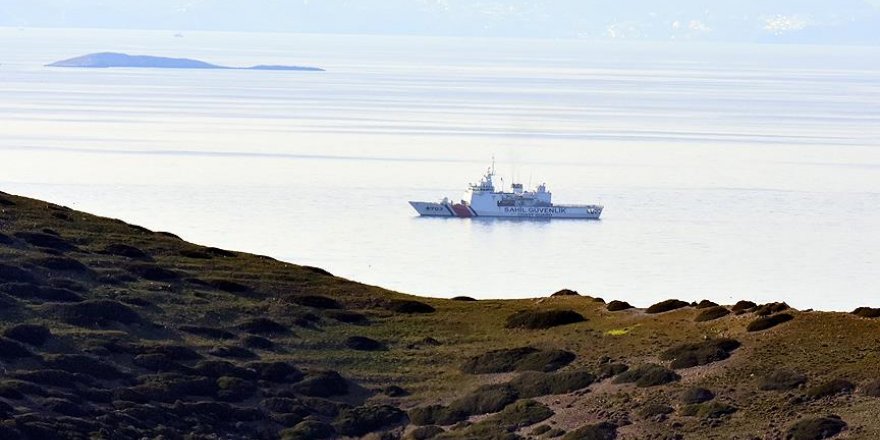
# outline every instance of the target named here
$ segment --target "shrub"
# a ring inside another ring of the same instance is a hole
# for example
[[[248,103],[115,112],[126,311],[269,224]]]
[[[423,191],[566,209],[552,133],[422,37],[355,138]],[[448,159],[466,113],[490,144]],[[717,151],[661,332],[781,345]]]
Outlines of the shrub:
[[[674,412],[674,408],[668,405],[653,403],[655,404],[648,404],[642,407],[639,411],[639,415],[644,418],[652,418],[657,416],[666,415],[670,414]]]
[[[531,370],[549,372],[560,368],[575,360],[575,354],[561,350],[540,350],[530,347],[519,347],[519,348],[496,350],[471,358],[462,365],[461,370],[466,373],[477,374],[498,373],[516,371],[527,371]]]
[[[458,296],[451,298],[451,300],[456,301],[472,302],[477,301],[477,300],[471,297],[465,296]]]
[[[162,354],[175,361],[183,361],[196,360],[202,357],[198,352],[186,346],[165,344],[157,344],[151,345],[142,345],[135,348],[134,351],[140,354]]]
[[[759,382],[759,389],[767,391],[771,390],[784,391],[795,389],[807,382],[807,378],[805,375],[789,370],[781,369],[773,372],[761,378]]]
[[[500,413],[487,419],[483,423],[504,427],[507,431],[515,431],[524,427],[533,425],[554,416],[554,412],[544,404],[531,400],[520,400],[504,408]]]
[[[615,300],[611,300],[606,306],[606,310],[613,312],[617,311],[621,311],[634,308],[634,307],[627,302]]]
[[[738,409],[730,405],[718,402],[709,402],[711,403],[695,404],[689,405],[682,408],[682,415],[689,416],[696,416],[703,419],[716,419],[735,413]]]
[[[682,403],[687,404],[697,404],[705,402],[712,400],[715,396],[713,392],[707,389],[698,387],[693,387],[687,389],[683,391],[680,397]]]
[[[679,309],[681,308],[688,307],[690,304],[684,301],[679,300],[675,299],[670,299],[655,304],[649,307],[645,312],[649,314],[654,314],[666,312]]]
[[[462,412],[453,412],[450,408],[440,405],[428,405],[430,406],[419,407],[411,409],[408,414],[411,423],[417,426],[436,425],[448,426],[466,419],[469,415]]]
[[[574,353],[562,350],[542,350],[524,356],[520,361],[516,363],[515,371],[539,371],[548,372],[557,370],[571,363],[576,357]]]
[[[617,426],[608,422],[602,422],[597,424],[587,425],[570,432],[563,437],[562,440],[613,440],[617,438]]]
[[[105,247],[102,253],[110,255],[124,257],[132,259],[145,260],[150,260],[151,258],[148,254],[140,249],[129,245],[116,243],[117,244],[111,244]]]
[[[233,339],[237,336],[230,332],[222,329],[211,327],[187,325],[184,325],[177,328],[184,332],[207,338],[216,339]]]
[[[132,264],[127,267],[128,271],[144,279],[152,281],[174,281],[180,279],[180,274],[176,272],[153,264],[145,263],[141,263],[137,264]]]
[[[334,299],[328,297],[317,295],[306,295],[304,296],[298,296],[291,299],[292,302],[303,306],[321,309],[342,309],[343,305]]]
[[[682,344],[667,350],[660,354],[660,358],[664,360],[671,360],[671,367],[674,369],[688,368],[707,364],[727,359],[730,355],[729,353],[740,346],[740,342],[730,339],[713,339],[697,343]]]
[[[418,427],[411,431],[406,438],[409,440],[427,440],[431,439],[444,432],[443,428],[435,425],[427,425]]]
[[[529,398],[557,394],[564,394],[588,387],[596,378],[588,372],[581,370],[574,370],[555,373],[529,372],[523,373],[511,380],[509,384],[517,393],[520,398]]]
[[[546,310],[542,311],[522,311],[515,313],[507,318],[506,328],[543,329],[564,325],[586,321],[582,315],[572,310]]]
[[[34,356],[32,352],[19,342],[4,337],[0,337],[0,359],[16,359]]]
[[[307,420],[297,424],[292,428],[281,430],[280,435],[282,440],[315,440],[331,438],[335,436],[335,432],[331,425],[319,421]]]
[[[880,317],[880,308],[863,307],[859,307],[851,313],[857,316],[865,318],[876,318]]]
[[[200,361],[193,369],[194,373],[205,377],[216,378],[224,376],[238,377],[242,379],[251,380],[256,379],[257,374],[254,370],[242,368],[227,361],[217,360]]]
[[[74,250],[77,248],[58,236],[39,232],[19,232],[14,234],[18,238],[33,246],[38,247],[52,249],[63,252]]]
[[[409,314],[418,314],[431,313],[435,312],[435,308],[427,304],[418,301],[410,300],[393,300],[388,303],[387,308],[393,312]]]
[[[252,318],[240,323],[237,327],[241,330],[254,334],[270,335],[279,334],[284,334],[290,332],[289,328],[277,322],[267,318]]]
[[[309,372],[306,378],[294,386],[294,390],[299,393],[307,396],[316,397],[329,397],[339,395],[344,395],[348,393],[348,383],[340,374],[334,371],[317,371],[315,372]]]
[[[613,377],[625,372],[630,368],[626,365],[621,363],[610,363],[602,365],[599,369],[598,379],[605,379]]]
[[[241,293],[250,292],[252,289],[248,286],[234,281],[222,279],[210,279],[212,280],[207,280],[207,284],[212,287],[225,292],[232,293]]]
[[[251,335],[247,335],[241,339],[243,345],[248,348],[254,349],[269,350],[273,349],[275,345],[274,342],[266,338],[259,336]]]
[[[233,377],[224,377],[216,379],[217,391],[216,396],[218,400],[230,402],[240,402],[254,395],[257,389],[256,385],[252,382]]]
[[[60,319],[70,324],[81,326],[105,326],[111,323],[131,324],[143,322],[141,316],[130,307],[116,301],[108,300],[89,300],[74,304],[55,305],[53,309]]]
[[[329,310],[324,313],[327,317],[343,323],[362,325],[369,324],[369,319],[364,315],[357,312],[345,310]]]
[[[855,385],[851,382],[841,379],[835,379],[815,386],[807,390],[806,394],[808,398],[816,399],[834,396],[841,394],[851,394],[855,389]]]
[[[757,304],[751,301],[743,300],[739,300],[731,309],[734,313],[747,311],[756,308]]]
[[[115,365],[91,356],[72,354],[60,354],[47,356],[45,362],[47,367],[61,370],[73,373],[85,374],[96,378],[112,380],[125,378],[129,375],[124,373]]]
[[[762,305],[758,307],[754,310],[754,313],[759,316],[768,316],[772,314],[781,312],[789,309],[790,308],[786,303],[782,302],[775,302]]]
[[[291,363],[280,361],[275,361],[271,362],[252,362],[247,364],[246,367],[256,372],[258,378],[262,380],[266,380],[279,383],[295,383],[303,378],[303,373]]]
[[[41,325],[29,324],[19,324],[4,330],[3,335],[5,337],[36,346],[42,346],[52,335],[49,329]]]
[[[708,308],[717,307],[720,305],[712,301],[704,299],[699,302],[694,306],[698,309],[704,309]]]
[[[632,369],[631,369],[619,375],[615,378],[614,383],[634,383],[639,387],[646,387],[657,386],[673,382],[680,380],[681,377],[673,371],[666,368],[660,365],[654,364],[644,364]]]
[[[695,318],[695,322],[704,322],[713,320],[721,318],[730,314],[730,311],[724,307],[720,306],[715,306],[702,310]]]
[[[183,249],[178,252],[181,256],[188,258],[197,259],[202,259],[207,260],[213,258],[213,256],[209,254],[198,249]]]
[[[781,313],[779,314],[758,318],[748,324],[747,331],[752,332],[765,330],[794,319],[793,315],[786,313]]]
[[[35,278],[30,272],[14,266],[0,263],[0,281],[16,283],[22,282],[23,283],[29,283],[34,282]]]
[[[376,351],[385,350],[386,346],[382,343],[376,340],[362,336],[351,336],[346,339],[345,344],[350,349],[362,351]]]
[[[874,397],[880,397],[880,379],[876,379],[869,382],[861,387],[862,393],[867,396]]]
[[[389,397],[401,397],[410,395],[410,393],[402,387],[394,385],[390,385],[382,388],[381,393]]]
[[[842,432],[848,425],[837,416],[827,416],[829,417],[810,418],[802,420],[793,424],[787,432],[786,437],[787,440],[818,440],[830,438]]]
[[[395,407],[387,405],[379,406],[365,406],[343,410],[336,419],[333,425],[338,433],[347,436],[361,436],[388,426],[399,424],[405,419],[405,413],[399,409]]]
[[[185,371],[187,368],[172,360],[167,356],[163,354],[142,354],[134,357],[132,361],[134,365],[153,371],[160,372]]]
[[[55,369],[43,368],[43,369],[27,371],[15,371],[10,374],[12,378],[37,384],[69,388],[75,387],[78,382],[89,382],[86,378],[69,372]],[[44,390],[41,394],[45,394]]]
[[[63,257],[47,257],[34,261],[35,264],[52,270],[63,271],[68,271],[82,273],[90,272],[89,268],[79,261],[71,258]]]
[[[562,289],[550,295],[551,297],[570,296],[580,296],[580,294],[576,291],[568,289]]]
[[[510,386],[506,384],[493,384],[481,386],[467,395],[452,402],[449,406],[449,413],[455,415],[462,415],[463,417],[456,421],[463,420],[469,416],[492,413],[499,411],[511,403],[517,400],[518,396],[517,392]],[[443,422],[448,420],[442,420],[437,423]]]
[[[219,357],[245,359],[251,359],[259,357],[255,353],[242,347],[232,346],[220,346],[214,348],[208,352],[208,354]]]

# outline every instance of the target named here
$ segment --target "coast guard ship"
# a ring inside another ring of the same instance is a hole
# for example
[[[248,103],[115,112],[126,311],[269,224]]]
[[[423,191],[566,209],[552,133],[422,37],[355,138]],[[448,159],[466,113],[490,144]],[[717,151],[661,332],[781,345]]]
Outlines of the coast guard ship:
[[[551,202],[551,194],[543,183],[539,185],[533,190],[524,190],[522,183],[511,184],[511,192],[496,191],[493,181],[495,173],[493,164],[478,183],[469,185],[462,200],[457,203],[445,198],[438,202],[427,202],[409,201],[410,205],[422,216],[441,217],[459,217],[463,218],[478,217],[548,218],[587,219],[599,219],[604,206],[598,205],[556,205]]]

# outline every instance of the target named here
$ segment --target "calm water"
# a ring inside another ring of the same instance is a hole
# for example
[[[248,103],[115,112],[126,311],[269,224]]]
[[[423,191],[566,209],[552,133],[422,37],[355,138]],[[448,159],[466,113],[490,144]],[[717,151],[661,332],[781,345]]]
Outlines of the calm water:
[[[436,296],[533,297],[564,288],[645,305],[664,298],[784,300],[798,307],[844,310],[880,300],[880,48],[603,44],[576,42],[210,33],[133,32],[0,29],[0,189],[176,233],[191,241],[275,256],[284,260],[324,267],[336,274],[406,292]],[[458,197],[467,183],[477,179],[494,155],[505,181],[547,182],[557,202],[605,204],[602,221],[506,221],[415,218],[406,200]],[[324,66],[326,73],[285,72],[49,69],[41,66],[55,60],[103,50],[196,58],[227,65],[294,64]]]

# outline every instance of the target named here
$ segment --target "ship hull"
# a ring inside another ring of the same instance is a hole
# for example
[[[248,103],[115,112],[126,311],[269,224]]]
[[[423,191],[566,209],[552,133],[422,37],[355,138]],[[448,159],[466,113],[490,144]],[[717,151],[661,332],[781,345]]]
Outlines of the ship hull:
[[[474,218],[485,217],[550,219],[554,218],[567,219],[582,219],[599,220],[603,207],[596,205],[563,205],[541,206],[506,206],[478,207],[463,204],[420,202],[408,202],[421,216],[432,217],[443,217]]]

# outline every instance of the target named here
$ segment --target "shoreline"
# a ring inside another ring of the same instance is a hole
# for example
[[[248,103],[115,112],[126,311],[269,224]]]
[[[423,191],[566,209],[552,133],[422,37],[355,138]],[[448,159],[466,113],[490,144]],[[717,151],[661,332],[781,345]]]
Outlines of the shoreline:
[[[840,433],[840,438],[880,437],[880,353],[876,349],[880,309],[866,309],[853,313],[793,310],[783,303],[720,305],[669,300],[639,310],[619,300],[602,300],[564,290],[542,298],[479,301],[417,297],[338,278],[319,268],[285,263],[269,257],[191,244],[170,233],[153,231],[115,219],[99,217],[42,201],[0,193],[0,359],[6,369],[0,375],[0,428],[30,438],[41,429],[80,435],[108,430],[134,438],[159,435],[206,437],[212,433],[228,438],[337,438],[343,436],[408,439],[549,438],[551,432],[564,439],[720,438],[815,438],[816,432]]]

